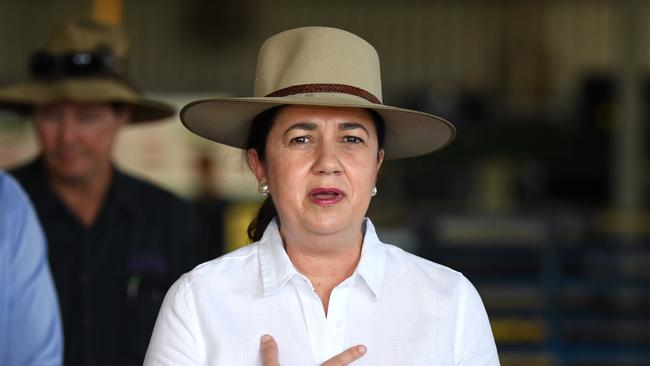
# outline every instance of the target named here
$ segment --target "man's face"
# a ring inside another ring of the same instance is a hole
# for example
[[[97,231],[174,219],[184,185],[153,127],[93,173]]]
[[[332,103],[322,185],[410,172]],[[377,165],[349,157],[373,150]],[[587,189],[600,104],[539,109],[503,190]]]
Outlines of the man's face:
[[[63,102],[38,108],[34,113],[33,117],[45,164],[50,175],[57,179],[68,181],[79,181],[88,180],[110,169],[112,148],[118,131],[130,119],[130,112],[126,110],[117,112],[114,107],[106,103],[95,103],[85,104],[69,102]]]

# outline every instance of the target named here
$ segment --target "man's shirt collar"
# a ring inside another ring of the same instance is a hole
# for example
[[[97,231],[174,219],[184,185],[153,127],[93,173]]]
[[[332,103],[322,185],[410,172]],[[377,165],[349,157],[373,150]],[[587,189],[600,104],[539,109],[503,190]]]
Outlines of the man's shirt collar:
[[[46,217],[56,218],[67,217],[73,220],[80,225],[82,225],[70,209],[55,192],[46,173],[46,169],[43,156],[39,156],[30,163],[16,170],[16,175],[30,195],[42,220]],[[114,201],[118,208],[124,212],[131,213],[138,210],[138,203],[132,199],[134,193],[129,182],[130,178],[116,168],[112,166],[112,174],[108,189],[97,220],[101,220],[101,212],[105,209],[104,204],[108,201]],[[111,200],[111,195],[116,196]]]

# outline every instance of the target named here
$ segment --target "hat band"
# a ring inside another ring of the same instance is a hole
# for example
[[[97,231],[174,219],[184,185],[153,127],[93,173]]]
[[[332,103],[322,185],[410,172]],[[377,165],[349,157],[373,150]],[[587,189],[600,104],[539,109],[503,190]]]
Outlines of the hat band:
[[[123,67],[124,61],[117,58],[107,52],[86,52],[55,54],[41,51],[34,54],[30,61],[30,70],[32,78],[40,80],[55,80],[69,78],[81,78],[104,77],[121,78],[121,73],[117,71]]]
[[[302,84],[300,85],[296,85],[280,89],[269,94],[265,97],[283,97],[297,94],[314,93],[337,93],[353,95],[364,99],[374,104],[382,104],[380,100],[373,94],[361,88],[343,84]]]

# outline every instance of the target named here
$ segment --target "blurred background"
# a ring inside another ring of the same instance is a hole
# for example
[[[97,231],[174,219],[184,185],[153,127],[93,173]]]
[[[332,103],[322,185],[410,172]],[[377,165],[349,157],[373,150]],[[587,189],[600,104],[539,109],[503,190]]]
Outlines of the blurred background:
[[[92,17],[122,24],[130,36],[130,76],[145,93],[182,107],[187,101],[218,96],[250,96],[258,47],[269,35],[301,25],[328,25],[354,32],[374,45],[381,57],[384,103],[433,113],[451,120],[459,130],[456,142],[440,154],[384,163],[370,212],[383,240],[462,272],[478,287],[490,316],[502,365],[650,365],[650,128],[650,0],[275,0],[182,0],[58,0],[0,0],[0,86],[27,79],[27,56],[43,45],[51,31],[66,19]],[[203,205],[218,207],[224,218],[224,245],[228,251],[245,243],[244,229],[260,202],[254,181],[238,151],[190,135],[177,118],[161,123],[128,127],[119,138],[116,160],[123,169],[153,181]],[[33,158],[37,150],[30,123],[13,114],[0,114],[0,168],[9,168]]]

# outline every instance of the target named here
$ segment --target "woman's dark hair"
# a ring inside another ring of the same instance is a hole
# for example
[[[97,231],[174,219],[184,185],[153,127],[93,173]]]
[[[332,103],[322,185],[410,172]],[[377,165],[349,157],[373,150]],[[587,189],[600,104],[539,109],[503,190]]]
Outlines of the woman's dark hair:
[[[283,106],[278,106],[267,110],[257,115],[252,121],[248,136],[245,150],[254,149],[260,161],[264,162],[267,138],[277,114]],[[270,196],[265,199],[260,207],[256,216],[251,222],[248,227],[247,232],[249,239],[254,242],[260,240],[264,231],[268,225],[277,215],[277,211]],[[382,117],[376,111],[368,109],[368,111],[372,116],[376,131],[379,149],[383,148],[385,137],[385,123]]]
[[[257,115],[252,122],[249,132],[246,145],[246,151],[250,149],[256,150],[259,161],[265,161],[265,152],[267,137],[277,114],[281,107],[279,106],[267,110]],[[249,238],[252,242],[259,241],[266,228],[273,218],[277,216],[277,212],[271,197],[267,196],[264,200],[258,211],[257,215],[250,223],[247,229],[247,233]]]

